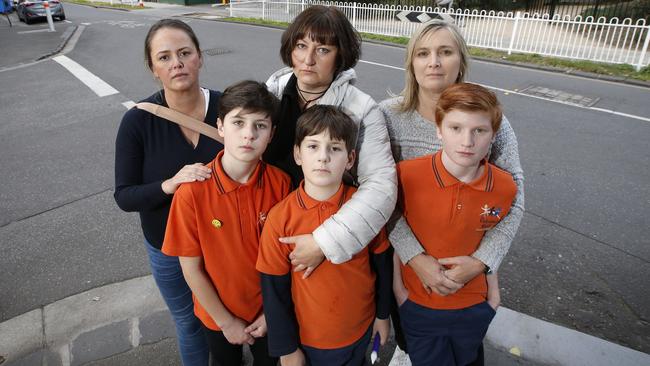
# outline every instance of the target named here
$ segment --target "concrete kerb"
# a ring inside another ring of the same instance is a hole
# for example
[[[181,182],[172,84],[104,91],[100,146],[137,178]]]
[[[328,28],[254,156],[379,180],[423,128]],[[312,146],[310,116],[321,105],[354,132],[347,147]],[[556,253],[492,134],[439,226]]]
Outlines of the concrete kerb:
[[[546,365],[595,366],[608,366],[615,365],[619,366],[650,365],[650,355],[595,337],[523,314],[504,307],[500,307],[489,328],[486,338],[487,342],[498,348],[508,351],[520,352],[522,358]]]
[[[145,276],[93,289],[64,299],[0,323],[0,353],[9,365],[35,364],[35,353],[41,361],[37,364],[58,365],[75,365],[123,352],[140,345],[144,332],[147,343],[154,342],[169,336],[171,323],[165,320],[167,309],[151,276]],[[166,325],[152,333],[151,329],[142,329],[143,325],[151,323],[151,316]]]
[[[63,41],[59,44],[55,50],[49,53],[43,55],[37,58],[36,61],[42,60],[57,54],[62,51],[67,44],[68,42],[75,33],[77,31],[78,27],[77,25],[74,25],[68,28],[67,28],[65,32],[62,36],[63,37]]]
[[[70,51],[80,36],[86,26],[81,25],[81,26],[74,25],[67,28],[63,36],[62,34],[63,40],[59,44],[55,50],[42,55],[38,57],[33,61],[11,66],[0,68],[0,72],[9,71],[26,67],[42,62],[50,58],[60,54],[64,54]]]
[[[165,305],[151,276],[145,276],[97,288],[64,299],[0,323],[0,355],[6,359],[2,366],[33,365],[77,365],[125,352],[142,344],[155,342],[174,336],[174,330]],[[550,323],[501,307],[491,325],[485,340],[495,347],[507,351],[517,349],[523,358],[540,364],[581,366],[630,365],[650,364],[650,355],[640,352],[582,333]]]

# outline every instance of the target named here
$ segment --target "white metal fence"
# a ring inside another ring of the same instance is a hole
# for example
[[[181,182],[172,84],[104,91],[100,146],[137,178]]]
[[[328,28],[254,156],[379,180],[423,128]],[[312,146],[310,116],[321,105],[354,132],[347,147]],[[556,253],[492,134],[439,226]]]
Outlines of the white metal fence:
[[[496,49],[510,52],[530,53],[556,57],[609,63],[634,65],[637,71],[650,63],[650,55],[648,48],[650,37],[650,27],[643,18],[635,22],[628,18],[623,20],[588,17],[584,19],[580,16],[574,18],[556,16],[551,18],[546,14],[510,13],[455,9],[415,7],[347,2],[336,2],[305,0],[265,1],[251,1],[231,2],[230,7],[231,16],[259,18],[278,21],[291,22],[296,15],[309,6],[317,4],[335,6],[345,13],[355,28],[360,32],[394,36],[409,36],[418,27],[419,23],[399,21],[397,14],[403,11],[444,14],[452,18],[459,27],[468,44],[475,47]]]

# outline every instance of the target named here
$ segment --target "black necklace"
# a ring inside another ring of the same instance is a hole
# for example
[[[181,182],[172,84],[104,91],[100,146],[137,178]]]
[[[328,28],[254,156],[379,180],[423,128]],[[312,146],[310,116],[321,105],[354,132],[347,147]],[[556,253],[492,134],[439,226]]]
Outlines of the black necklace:
[[[329,84],[326,89],[321,92],[313,92],[305,91],[299,88],[298,84],[296,82],[296,88],[300,97],[304,102],[304,109],[306,109],[310,103],[311,103],[319,99],[326,93],[329,88]],[[311,99],[307,99],[302,93],[309,94],[317,96]]]
[[[325,90],[321,92],[311,92],[300,89],[297,83],[296,82],[296,87],[299,92],[307,94],[323,94],[328,90],[329,86]]]

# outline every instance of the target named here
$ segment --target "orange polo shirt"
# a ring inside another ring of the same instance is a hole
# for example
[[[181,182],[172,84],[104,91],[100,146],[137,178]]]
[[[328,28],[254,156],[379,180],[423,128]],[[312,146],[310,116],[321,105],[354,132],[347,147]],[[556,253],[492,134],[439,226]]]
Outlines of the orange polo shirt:
[[[174,195],[169,215],[162,252],[170,256],[203,257],[205,270],[216,289],[222,303],[234,315],[248,322],[252,322],[262,311],[262,305],[260,277],[255,268],[258,252],[259,240],[267,214],[274,205],[285,197],[291,191],[291,182],[289,177],[279,169],[260,161],[247,183],[241,184],[229,178],[221,166],[221,158],[225,152],[221,151],[209,165],[212,170],[212,178],[204,181],[182,184]],[[221,330],[194,296],[194,311],[198,318],[210,329]]]
[[[517,188],[510,174],[483,160],[483,174],[474,181],[468,184],[461,182],[446,170],[441,160],[442,152],[401,162],[397,166],[399,183],[400,203],[404,217],[417,238],[424,248],[426,253],[436,258],[459,256],[468,256],[476,251],[486,231],[492,228],[508,213],[516,193]],[[409,300],[431,309],[457,309],[464,308],[486,301],[487,287],[485,275],[481,274],[470,281],[455,294],[442,297],[436,294],[427,294],[415,272],[408,266],[401,265],[401,269],[404,283],[409,291]]]
[[[326,260],[306,279],[302,279],[302,272],[292,272],[291,287],[294,309],[298,323],[301,344],[321,349],[334,349],[348,346],[361,338],[375,319],[375,275],[370,264],[370,253],[381,253],[390,247],[384,229],[372,242],[349,261],[341,264],[333,264]],[[272,209],[269,215],[261,237],[257,269],[263,273],[273,275],[285,275],[292,271],[289,255],[295,246],[280,243],[277,238],[311,233],[327,219],[339,210],[342,204],[349,200],[356,189],[342,184],[336,194],[326,201],[317,201],[306,194],[302,183],[300,187]]]

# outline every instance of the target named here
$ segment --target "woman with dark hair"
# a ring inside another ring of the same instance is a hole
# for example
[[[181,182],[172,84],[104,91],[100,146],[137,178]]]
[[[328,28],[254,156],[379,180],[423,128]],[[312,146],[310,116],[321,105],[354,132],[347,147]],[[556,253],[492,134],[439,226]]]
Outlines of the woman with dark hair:
[[[181,183],[210,179],[211,170],[203,164],[210,162],[224,146],[200,134],[142,110],[134,108],[126,112],[120,125],[116,141],[115,174],[115,200],[121,209],[128,212],[139,212],[147,252],[153,276],[175,322],[180,355],[183,365],[199,365],[204,366],[208,364],[208,348],[200,322],[194,314],[194,306],[191,291],[184,279],[178,258],[167,256],[161,252],[166,225],[172,198]],[[221,93],[199,87],[199,71],[203,61],[198,40],[191,27],[177,19],[164,19],[157,22],[150,28],[145,40],[144,55],[147,66],[163,88],[143,101],[161,105],[201,120],[212,126],[216,126],[218,100]]]
[[[350,116],[359,128],[356,145],[357,161],[349,178],[359,184],[358,190],[342,208],[312,233],[282,239],[283,242],[297,244],[290,257],[297,270],[306,270],[305,277],[326,258],[335,264],[347,261],[366,246],[379,232],[390,216],[395,206],[397,192],[394,160],[391,153],[384,117],[374,100],[354,86],[356,75],[353,69],[359,59],[361,51],[361,39],[343,13],[333,7],[312,6],[300,13],[282,35],[280,55],[286,67],[273,74],[267,82],[268,89],[281,98],[279,122],[274,138],[265,155],[266,161],[282,168],[291,175],[295,186],[302,180],[302,172],[294,161],[292,153],[297,118],[306,110],[316,104],[337,106]]]

